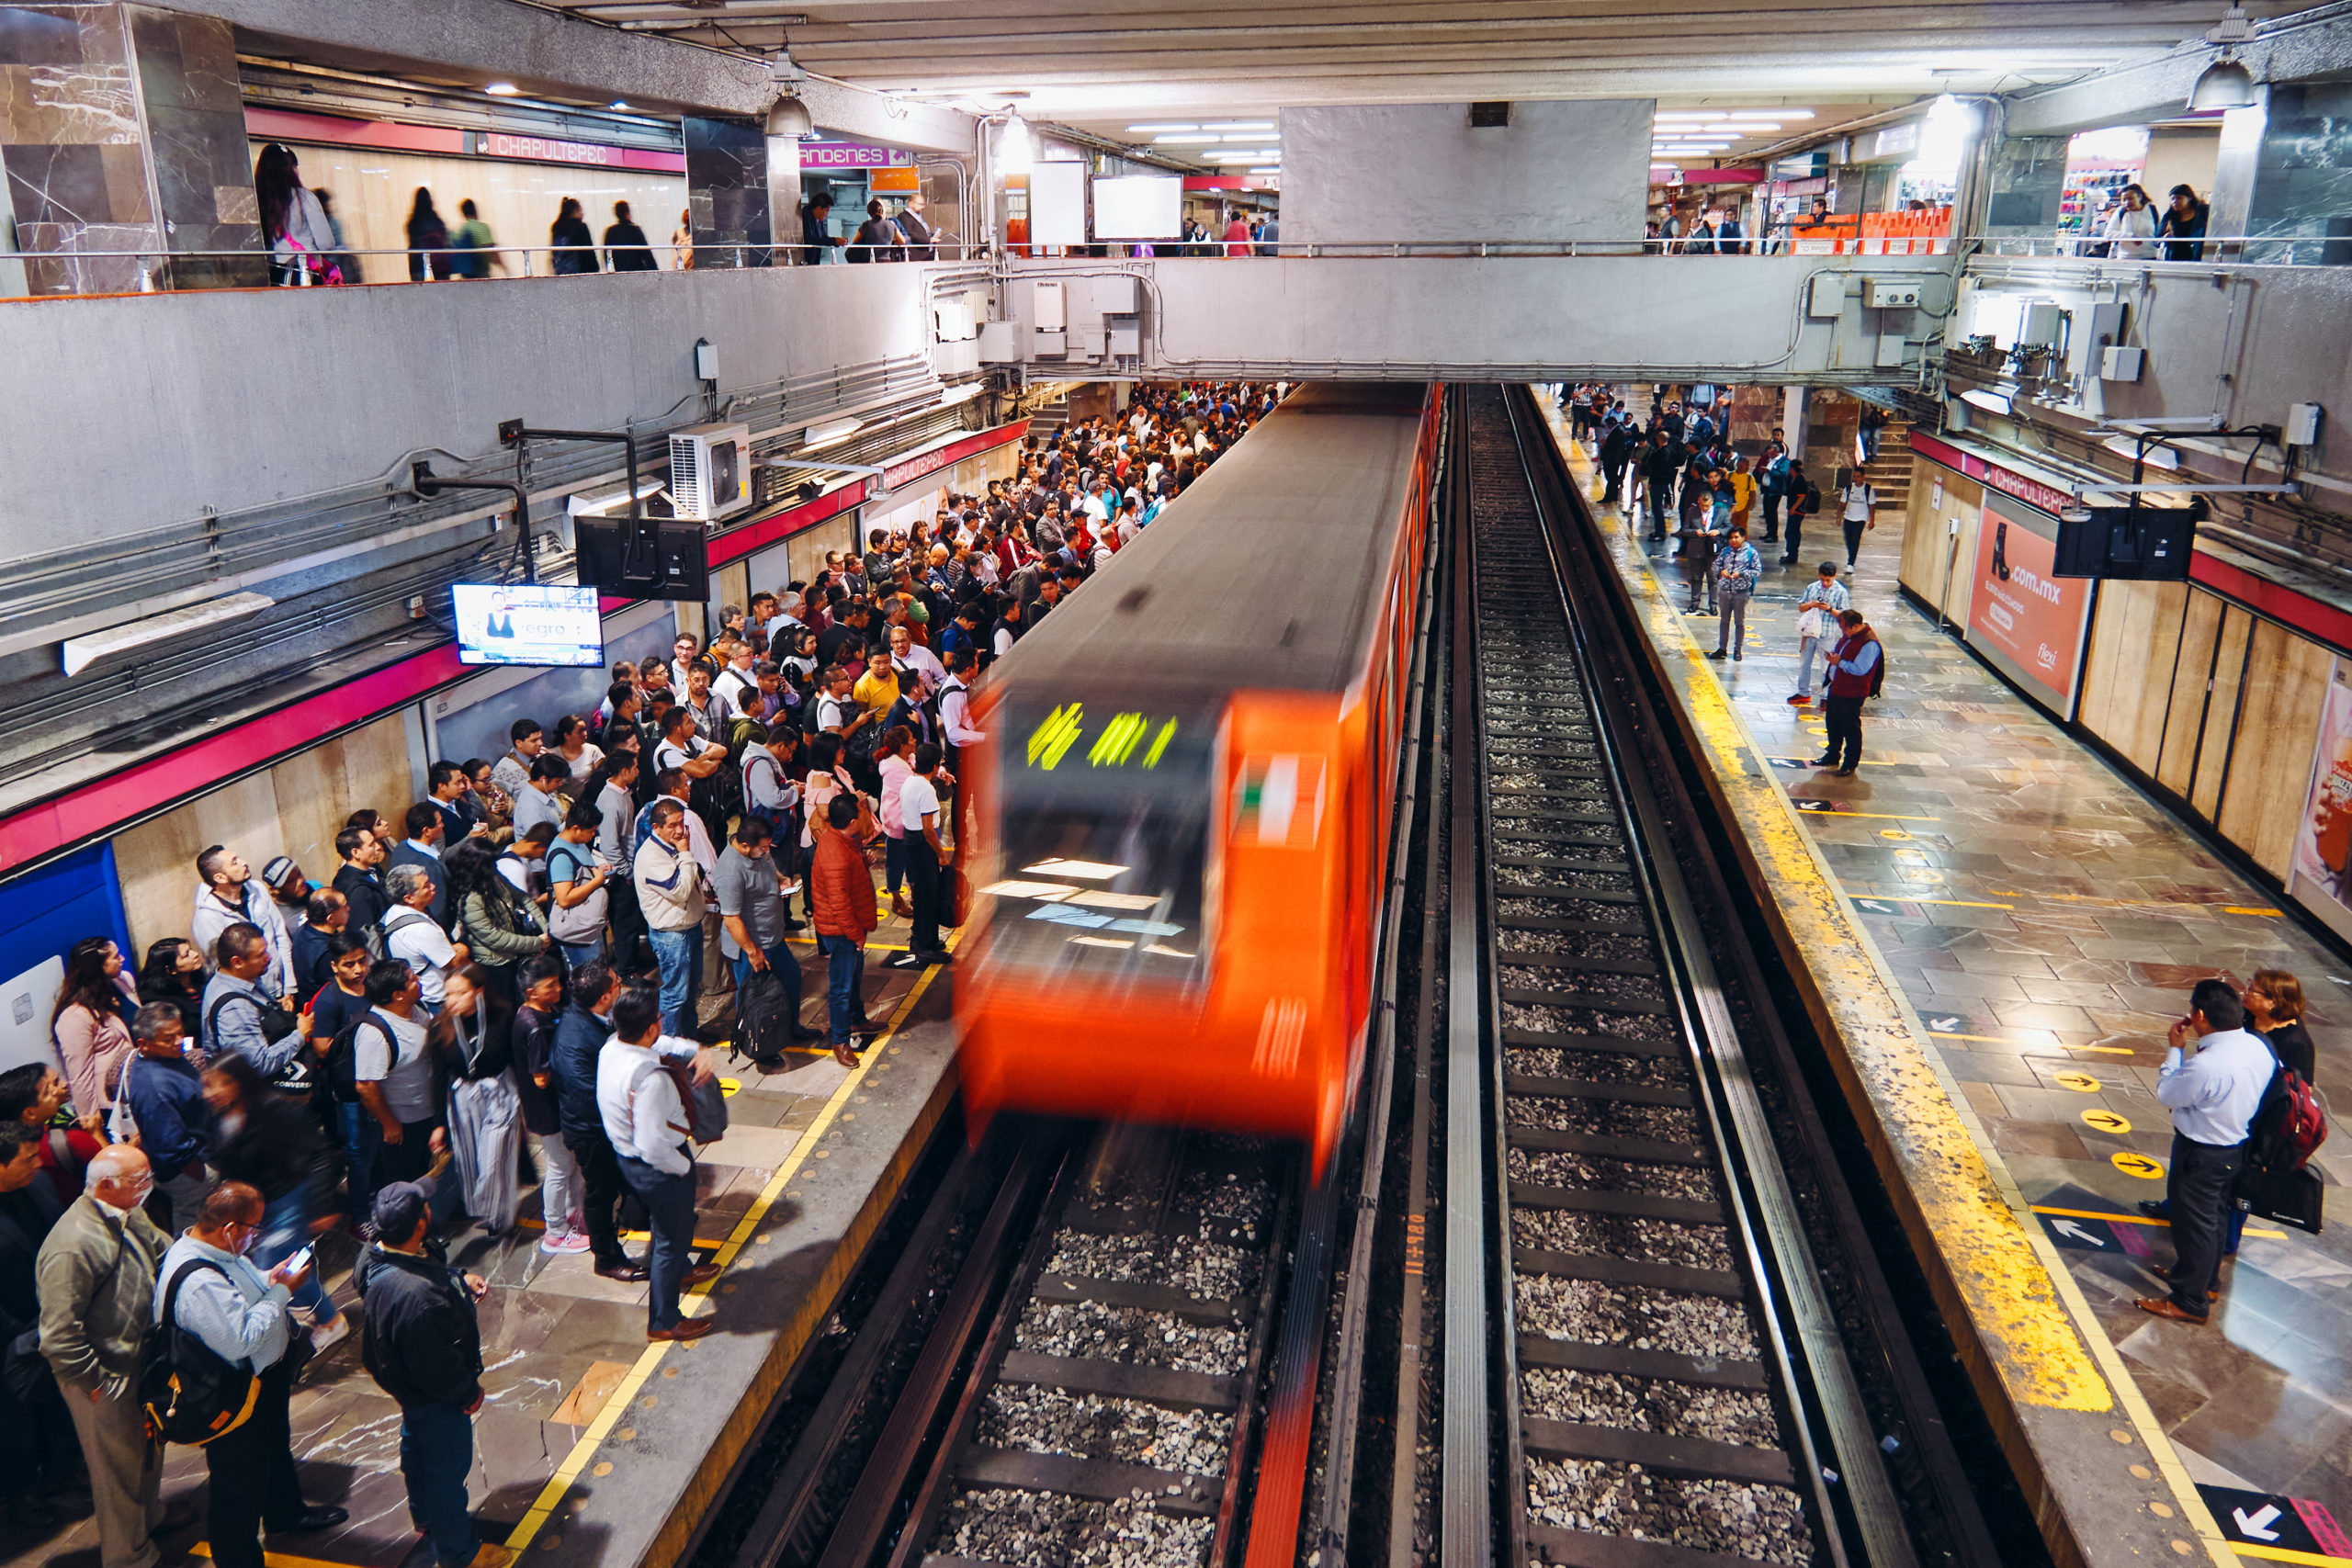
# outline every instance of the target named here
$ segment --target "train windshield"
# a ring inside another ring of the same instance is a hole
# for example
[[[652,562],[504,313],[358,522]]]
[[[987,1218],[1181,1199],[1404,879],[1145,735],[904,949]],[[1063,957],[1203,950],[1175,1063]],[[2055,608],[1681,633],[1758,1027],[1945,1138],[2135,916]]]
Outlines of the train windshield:
[[[1200,984],[1208,974],[1208,848],[1219,709],[1205,705],[1071,696],[1061,702],[1026,701],[1010,693],[1001,712],[1001,880],[978,890],[991,898],[989,960],[1081,978]]]

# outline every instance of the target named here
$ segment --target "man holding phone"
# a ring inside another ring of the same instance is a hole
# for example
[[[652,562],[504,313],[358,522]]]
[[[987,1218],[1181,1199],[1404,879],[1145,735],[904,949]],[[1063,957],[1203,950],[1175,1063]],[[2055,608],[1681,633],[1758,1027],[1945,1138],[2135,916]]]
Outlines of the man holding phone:
[[[289,1401],[295,1366],[287,1357],[294,1327],[288,1309],[291,1294],[311,1277],[306,1249],[265,1274],[245,1258],[263,1228],[264,1201],[257,1189],[228,1180],[205,1196],[192,1226],[164,1253],[154,1294],[158,1318],[182,1275],[174,1308],[176,1324],[227,1362],[250,1364],[257,1385],[251,1416],[205,1447],[209,1473],[207,1533],[213,1560],[220,1568],[265,1568],[260,1532],[266,1523],[272,1536],[324,1531],[348,1519],[345,1508],[305,1504],[291,1452]]]
[[[422,1182],[393,1182],[377,1191],[372,1212],[376,1238],[354,1268],[353,1279],[364,1300],[363,1362],[401,1410],[401,1463],[413,1522],[432,1542],[439,1568],[501,1568],[514,1559],[508,1547],[481,1540],[469,1515],[466,1484],[473,1452],[470,1418],[484,1404],[477,1304],[488,1290],[483,1277],[453,1269],[430,1237],[429,1190]]]
[[[2268,1044],[2245,1029],[2244,1003],[2227,982],[2208,978],[2192,988],[2190,1014],[2173,1024],[2157,1089],[2158,1100],[2171,1111],[2175,1127],[2166,1193],[2176,1257],[2171,1268],[2153,1270],[2170,1284],[2170,1296],[2141,1299],[2135,1304],[2153,1314],[2194,1325],[2206,1324],[2217,1289],[2227,1213],[2236,1175],[2243,1165],[2250,1124],[2277,1066]]]

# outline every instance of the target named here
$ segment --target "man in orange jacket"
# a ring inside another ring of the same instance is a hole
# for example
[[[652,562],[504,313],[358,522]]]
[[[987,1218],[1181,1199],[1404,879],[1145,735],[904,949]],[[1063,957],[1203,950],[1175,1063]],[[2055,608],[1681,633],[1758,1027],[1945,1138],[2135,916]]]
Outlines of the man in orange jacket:
[[[858,1065],[852,1035],[871,1035],[876,1028],[866,1021],[862,987],[864,938],[879,925],[874,882],[858,838],[865,812],[862,798],[845,790],[829,800],[817,826],[808,894],[818,942],[828,962],[830,1038],[836,1059],[847,1067]]]

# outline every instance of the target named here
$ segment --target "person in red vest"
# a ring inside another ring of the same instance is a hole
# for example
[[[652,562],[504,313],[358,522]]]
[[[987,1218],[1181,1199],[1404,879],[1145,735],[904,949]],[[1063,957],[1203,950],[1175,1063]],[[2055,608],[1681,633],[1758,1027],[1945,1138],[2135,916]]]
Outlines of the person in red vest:
[[[1860,716],[1863,702],[1883,689],[1884,660],[1882,645],[1861,614],[1849,608],[1838,615],[1844,635],[1829,659],[1825,716],[1827,739],[1827,753],[1815,760],[1815,766],[1834,768],[1838,777],[1853,776],[1861,759],[1862,740]]]

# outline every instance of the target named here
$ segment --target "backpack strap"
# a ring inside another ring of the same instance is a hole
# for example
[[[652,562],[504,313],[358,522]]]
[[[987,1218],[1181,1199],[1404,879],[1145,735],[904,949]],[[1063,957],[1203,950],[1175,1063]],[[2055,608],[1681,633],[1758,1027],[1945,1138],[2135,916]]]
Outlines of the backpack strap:
[[[219,1274],[233,1285],[226,1269],[220,1264],[201,1257],[193,1257],[187,1259],[171,1276],[165,1286],[164,1301],[161,1317],[175,1330],[194,1336],[194,1332],[179,1324],[176,1317],[176,1308],[180,1289],[191,1273],[200,1269],[208,1269]],[[250,1375],[253,1370],[249,1359],[232,1362],[222,1357],[224,1364],[244,1368]]]

